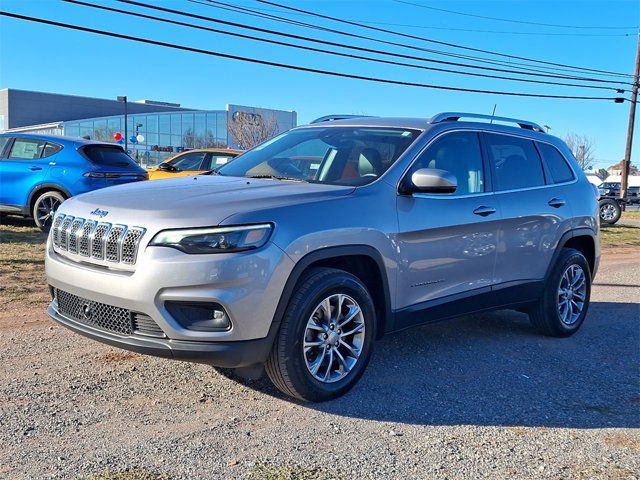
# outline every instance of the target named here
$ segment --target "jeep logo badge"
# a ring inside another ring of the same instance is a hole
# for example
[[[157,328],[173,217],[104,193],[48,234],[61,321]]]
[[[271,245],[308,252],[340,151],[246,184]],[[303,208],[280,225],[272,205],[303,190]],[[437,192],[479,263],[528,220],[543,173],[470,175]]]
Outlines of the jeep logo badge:
[[[97,208],[90,212],[91,215],[96,215],[101,218],[102,218],[108,215],[109,212],[105,210],[101,210],[98,208]]]

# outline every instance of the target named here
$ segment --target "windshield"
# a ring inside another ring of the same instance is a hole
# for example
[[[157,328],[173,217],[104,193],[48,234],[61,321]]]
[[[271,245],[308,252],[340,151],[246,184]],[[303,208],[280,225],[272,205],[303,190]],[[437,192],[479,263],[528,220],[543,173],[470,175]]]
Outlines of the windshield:
[[[315,127],[290,131],[264,143],[244,154],[218,170],[220,175],[307,181],[321,183],[358,186],[368,184],[383,174],[418,136],[420,132],[416,130],[387,128],[345,127]]]

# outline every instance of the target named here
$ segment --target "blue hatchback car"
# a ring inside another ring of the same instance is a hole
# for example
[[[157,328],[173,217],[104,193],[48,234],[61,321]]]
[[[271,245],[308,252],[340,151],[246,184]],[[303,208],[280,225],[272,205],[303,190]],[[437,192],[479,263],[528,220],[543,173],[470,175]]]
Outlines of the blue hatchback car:
[[[33,217],[38,227],[45,231],[49,229],[55,210],[66,198],[97,189],[120,184],[148,179],[148,173],[134,162],[119,145],[76,138],[50,135],[20,134],[5,133],[0,135],[0,212]]]

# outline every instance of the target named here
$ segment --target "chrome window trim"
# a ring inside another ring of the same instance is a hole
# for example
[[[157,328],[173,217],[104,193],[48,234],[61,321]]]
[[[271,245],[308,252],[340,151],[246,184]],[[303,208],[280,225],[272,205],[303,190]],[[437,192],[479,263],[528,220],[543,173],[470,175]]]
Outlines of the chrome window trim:
[[[483,195],[492,193],[494,194],[509,193],[569,185],[577,183],[578,177],[570,161],[567,160],[565,155],[553,144],[547,141],[535,139],[530,136],[512,133],[497,132],[494,130],[483,128],[457,128],[455,129],[447,130],[439,133],[430,140],[415,156],[408,166],[402,173],[396,185],[396,191],[399,192],[400,186],[408,173],[418,159],[436,140],[445,135],[453,133],[465,132],[484,133],[493,133],[499,135],[511,136],[532,141],[546,144],[554,148],[558,151],[569,166],[573,174],[574,178],[569,182],[545,184],[539,186],[508,190],[497,191],[494,187],[490,192],[480,192],[472,194],[461,195],[439,194],[411,194],[414,196],[420,195],[425,196],[419,198],[457,198]],[[488,165],[484,165],[485,161],[491,162],[483,157],[483,169]],[[541,157],[541,162],[545,161]]]

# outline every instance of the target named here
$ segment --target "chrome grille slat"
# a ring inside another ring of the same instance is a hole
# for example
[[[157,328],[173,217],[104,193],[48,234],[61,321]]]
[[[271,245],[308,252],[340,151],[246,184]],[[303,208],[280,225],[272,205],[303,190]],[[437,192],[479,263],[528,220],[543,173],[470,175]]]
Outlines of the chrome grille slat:
[[[157,337],[162,338],[167,338],[163,331],[150,316],[140,313],[133,313],[133,326],[134,332],[141,335]]]
[[[140,243],[147,229],[136,226],[130,226],[97,221],[69,215],[59,214],[55,217],[51,232],[51,236],[53,247],[58,253],[63,253],[74,261],[88,261],[106,266],[119,263],[128,268],[136,264]],[[86,260],[78,257],[85,257]]]
[[[78,253],[83,256],[89,257],[91,252],[91,238],[94,229],[97,223],[92,220],[87,220],[84,224],[78,240]]]
[[[69,239],[68,231],[74,219],[74,216],[66,216],[62,222],[60,226],[60,241],[59,248],[62,250],[68,250],[68,237]]]
[[[78,238],[77,234],[78,234],[85,221],[84,219],[80,218],[76,218],[71,224],[69,229],[68,240],[68,251],[72,253],[78,253]]]
[[[107,261],[114,262],[120,262],[120,252],[121,240],[126,231],[126,226],[122,225],[114,225],[110,231],[106,239],[105,253],[105,257]]]

